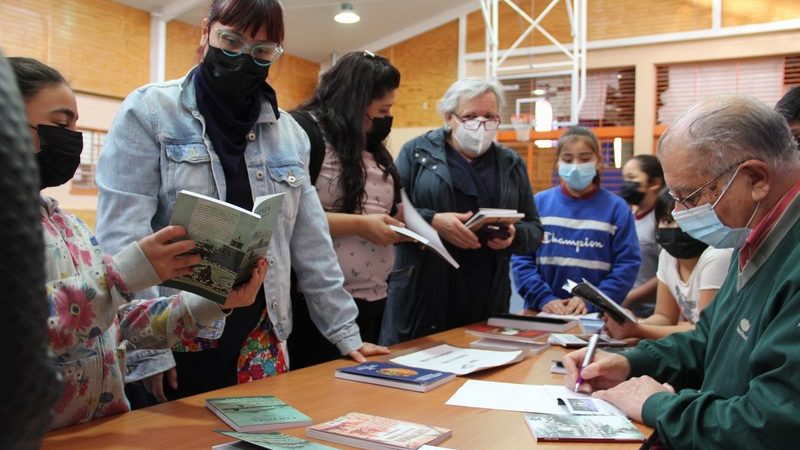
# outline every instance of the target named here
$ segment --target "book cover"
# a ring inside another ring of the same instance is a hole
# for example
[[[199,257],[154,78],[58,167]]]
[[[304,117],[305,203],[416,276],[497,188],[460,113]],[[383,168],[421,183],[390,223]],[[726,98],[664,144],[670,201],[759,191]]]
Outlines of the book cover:
[[[320,439],[361,448],[378,449],[416,449],[426,444],[435,445],[452,435],[451,430],[442,428],[360,413],[350,413],[331,421],[307,427],[306,433],[309,437]]]
[[[585,442],[644,442],[646,437],[625,417],[613,415],[578,415],[530,414],[525,414],[525,421],[537,441],[562,441]]]
[[[213,430],[216,432],[237,439],[237,441],[217,445],[212,447],[212,449],[219,450],[255,450],[259,449],[280,450],[335,450],[331,447],[300,438],[277,432],[257,433],[245,433],[223,430]]]
[[[561,334],[557,334],[553,333],[548,338],[548,342],[553,345],[557,345],[567,348],[581,348],[588,345],[588,341],[591,335]],[[605,335],[600,335],[597,345],[599,347],[623,347],[628,345],[627,341],[615,339]]]
[[[253,211],[248,211],[218,199],[183,190],[179,192],[170,222],[171,225],[181,225],[187,229],[187,237],[196,242],[195,252],[201,255],[201,262],[194,267],[192,274],[175,278],[162,283],[165,286],[192,292],[216,302],[223,303],[231,289],[248,281],[257,260],[265,256],[276,224],[283,200],[283,193],[255,198]]]
[[[619,323],[630,322],[636,322],[636,319],[631,312],[622,307],[607,296],[595,286],[585,279],[580,283],[576,283],[568,279],[562,288],[573,295],[580,297],[594,305],[604,313],[608,314],[612,318]]]
[[[547,344],[546,336],[549,332],[540,330],[525,330],[517,328],[505,326],[493,326],[485,323],[483,324],[470,325],[465,327],[465,332],[478,337],[532,344]]]
[[[254,396],[250,397],[238,397],[210,398],[205,400],[205,406],[236,431],[243,432],[263,431],[309,425],[313,422],[309,417],[274,396]]]
[[[474,232],[487,225],[492,224],[512,224],[517,222],[523,218],[524,214],[517,211],[518,210],[490,208],[480,208],[479,211],[472,216],[465,222],[465,226]]]
[[[405,366],[388,362],[367,362],[354,366],[336,369],[335,377],[339,378],[422,392],[430,390],[454,379],[456,374],[445,372]]]
[[[523,330],[541,330],[551,332],[564,332],[578,325],[578,321],[566,319],[551,317],[528,316],[512,314],[495,314],[488,319],[487,324],[491,326],[511,327]]]

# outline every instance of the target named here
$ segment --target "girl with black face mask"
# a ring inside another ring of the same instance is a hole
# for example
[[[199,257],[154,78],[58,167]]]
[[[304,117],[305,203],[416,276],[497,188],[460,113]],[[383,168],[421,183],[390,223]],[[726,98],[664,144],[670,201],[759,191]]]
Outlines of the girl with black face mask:
[[[657,223],[654,212],[654,208],[659,191],[664,187],[664,177],[660,162],[654,155],[637,155],[628,161],[623,167],[623,182],[620,195],[630,205],[636,219],[635,224],[642,262],[639,269],[634,287],[627,295],[622,305],[630,309],[639,317],[647,317],[652,314],[655,306],[657,286],[656,272],[660,248],[656,241],[655,231]]]
[[[732,253],[732,249],[715,249],[693,238],[679,228],[671,216],[671,212],[674,208],[674,200],[665,188],[657,198],[655,209],[655,214],[658,220],[656,231],[656,240],[662,249],[659,255],[657,277],[658,282],[657,297],[654,314],[636,323],[620,324],[611,319],[606,318],[606,327],[609,334],[616,338],[657,339],[676,332],[691,330],[699,319],[700,312],[710,303],[726,277]]]
[[[400,73],[387,59],[366,50],[343,55],[333,67],[323,74],[316,92],[295,114],[307,114],[309,124],[320,131],[324,137],[324,145],[311,149],[311,180],[315,185],[326,214],[338,260],[345,277],[344,287],[354,298],[359,310],[357,321],[363,339],[377,343],[388,289],[387,280],[393,264],[394,244],[401,241],[401,236],[389,227],[404,225],[397,219],[400,189],[399,181],[392,157],[384,144],[392,125],[391,109],[395,101],[395,92],[400,82]],[[294,326],[288,345],[293,367],[298,368],[340,357],[337,350],[320,335],[308,316],[302,295],[293,296]]]
[[[46,291],[51,313],[48,322],[51,349],[55,355],[56,368],[62,375],[64,387],[60,400],[53,410],[52,429],[127,411],[129,407],[123,390],[124,376],[119,370],[126,365],[118,348],[123,340],[131,340],[139,348],[165,348],[178,343],[190,345],[199,330],[205,330],[224,319],[222,308],[235,308],[252,304],[266,271],[264,263],[254,270],[252,281],[232,293],[223,306],[189,293],[131,301],[135,292],[191,271],[199,256],[186,254],[194,248],[194,241],[185,240],[185,228],[171,226],[131,243],[112,256],[103,254],[92,232],[76,217],[60,208],[55,199],[40,195],[41,222],[45,246]],[[78,116],[75,96],[63,77],[55,70],[31,58],[9,58],[25,102],[42,188],[55,187],[69,182],[78,166],[83,145],[82,134],[75,129]]]

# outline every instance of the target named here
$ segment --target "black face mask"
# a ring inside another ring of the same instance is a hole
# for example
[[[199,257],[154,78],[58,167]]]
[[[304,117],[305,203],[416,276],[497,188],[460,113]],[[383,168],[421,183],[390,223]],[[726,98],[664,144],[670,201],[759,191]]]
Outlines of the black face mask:
[[[635,205],[639,205],[643,199],[645,194],[639,191],[640,183],[635,181],[623,181],[620,191],[620,195],[628,204]]]
[[[265,84],[270,66],[261,66],[255,63],[250,55],[244,54],[233,57],[227,55],[220,49],[209,45],[209,49],[204,58],[201,67],[205,79],[214,91],[231,100],[236,100],[250,96]]]
[[[657,228],[656,233],[656,241],[671,255],[676,258],[684,259],[688,259],[700,256],[708,245],[703,242],[693,238],[679,228]]]
[[[393,116],[387,116],[383,117],[378,117],[372,118],[372,127],[371,131],[367,133],[367,148],[372,149],[385,140],[391,131],[393,120]]]
[[[62,185],[73,177],[80,163],[80,157],[83,146],[83,137],[82,133],[58,126],[40,124],[32,128],[37,130],[40,143],[40,152],[35,154],[36,159],[39,166],[41,189]]]

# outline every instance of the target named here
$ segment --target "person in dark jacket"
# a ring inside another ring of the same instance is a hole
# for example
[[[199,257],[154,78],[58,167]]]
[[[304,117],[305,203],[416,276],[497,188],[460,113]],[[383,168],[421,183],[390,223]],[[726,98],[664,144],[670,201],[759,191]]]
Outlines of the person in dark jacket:
[[[534,202],[526,166],[521,157],[512,150],[493,142],[500,120],[499,112],[503,101],[501,88],[497,83],[478,78],[465,78],[454,83],[439,102],[438,108],[445,121],[445,126],[416,138],[404,145],[396,161],[398,174],[410,201],[424,219],[436,229],[460,267],[455,269],[433,252],[412,243],[403,243],[396,246],[394,267],[389,279],[389,292],[382,326],[380,343],[388,345],[487,319],[491,313],[508,312],[510,294],[509,263],[511,252],[535,252],[541,240],[542,228]],[[519,223],[492,230],[485,228],[472,233],[464,224],[480,208],[504,208],[517,210],[525,215]]]

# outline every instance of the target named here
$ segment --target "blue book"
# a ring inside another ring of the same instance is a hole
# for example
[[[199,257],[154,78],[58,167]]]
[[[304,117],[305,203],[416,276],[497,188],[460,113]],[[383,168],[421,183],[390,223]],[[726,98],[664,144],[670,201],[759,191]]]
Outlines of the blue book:
[[[453,380],[456,376],[453,373],[410,367],[387,362],[375,362],[369,361],[356,366],[340,368],[336,370],[335,377],[343,379],[421,392],[425,392]]]

